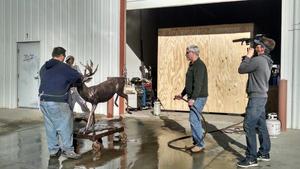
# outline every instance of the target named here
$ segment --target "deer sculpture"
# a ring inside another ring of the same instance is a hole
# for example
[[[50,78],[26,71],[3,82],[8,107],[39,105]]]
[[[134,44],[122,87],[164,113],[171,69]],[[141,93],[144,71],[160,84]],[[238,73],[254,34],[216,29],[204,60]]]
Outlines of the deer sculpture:
[[[94,62],[90,61],[90,66],[89,64],[83,65],[85,67],[84,74],[84,79],[81,84],[77,86],[77,88],[78,92],[83,99],[88,102],[92,104],[92,108],[90,112],[88,117],[86,127],[80,132],[84,132],[88,130],[95,122],[95,110],[98,104],[102,102],[106,102],[111,99],[114,95],[114,94],[118,94],[115,100],[115,105],[118,106],[117,103],[118,96],[122,97],[126,100],[127,104],[127,108],[128,106],[128,98],[127,94],[124,93],[124,89],[126,81],[126,77],[112,77],[105,81],[99,84],[93,86],[87,87],[84,83],[92,80],[91,76],[93,76],[98,68],[98,65],[94,71],[93,70],[93,63]]]

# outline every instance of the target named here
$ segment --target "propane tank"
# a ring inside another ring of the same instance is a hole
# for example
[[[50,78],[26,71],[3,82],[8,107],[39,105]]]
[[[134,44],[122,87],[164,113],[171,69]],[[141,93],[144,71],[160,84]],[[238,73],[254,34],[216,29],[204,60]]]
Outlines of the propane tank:
[[[155,116],[159,116],[160,114],[161,108],[160,110],[160,105],[161,105],[159,101],[157,99],[154,103],[154,108],[153,113]]]
[[[281,124],[279,120],[277,120],[277,114],[275,113],[269,113],[268,115],[268,119],[266,121],[268,131],[271,138],[276,138],[280,133]]]

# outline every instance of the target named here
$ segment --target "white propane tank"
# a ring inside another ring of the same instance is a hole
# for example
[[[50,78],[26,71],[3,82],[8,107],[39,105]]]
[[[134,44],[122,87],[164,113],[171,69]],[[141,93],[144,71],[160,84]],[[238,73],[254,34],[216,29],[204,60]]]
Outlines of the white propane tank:
[[[268,115],[268,119],[266,121],[268,131],[271,138],[276,138],[276,136],[280,134],[280,132],[281,124],[279,120],[277,120],[277,114],[275,113],[269,113]]]
[[[155,116],[159,116],[160,114],[161,108],[160,110],[160,105],[161,105],[159,101],[155,101],[154,104],[154,108],[153,113]]]

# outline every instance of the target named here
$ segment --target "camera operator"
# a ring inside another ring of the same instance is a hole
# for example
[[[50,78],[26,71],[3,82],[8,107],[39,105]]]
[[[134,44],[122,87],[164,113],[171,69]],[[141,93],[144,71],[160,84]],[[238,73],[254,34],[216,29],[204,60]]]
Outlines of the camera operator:
[[[270,156],[269,154],[271,145],[266,123],[265,107],[267,100],[268,95],[267,94],[269,86],[268,82],[270,77],[273,62],[268,54],[275,47],[275,42],[271,39],[262,37],[262,38],[254,41],[255,48],[247,48],[247,55],[243,57],[243,59],[237,71],[241,74],[248,74],[248,78],[247,87],[246,91],[248,95],[248,103],[246,109],[246,114],[244,120],[244,129],[246,136],[247,147],[244,159],[236,164],[240,167],[247,167],[258,166],[257,160],[262,161],[270,161]],[[257,128],[260,145],[259,151],[257,151],[256,130]]]

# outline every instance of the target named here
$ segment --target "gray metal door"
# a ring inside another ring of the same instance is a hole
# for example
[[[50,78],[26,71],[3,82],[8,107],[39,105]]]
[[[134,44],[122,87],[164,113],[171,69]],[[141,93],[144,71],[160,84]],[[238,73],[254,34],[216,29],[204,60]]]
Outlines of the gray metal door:
[[[34,108],[38,108],[39,107],[38,103],[38,96],[39,78],[40,56],[40,42],[25,42],[23,43],[18,43],[17,45],[18,61],[18,107]]]

